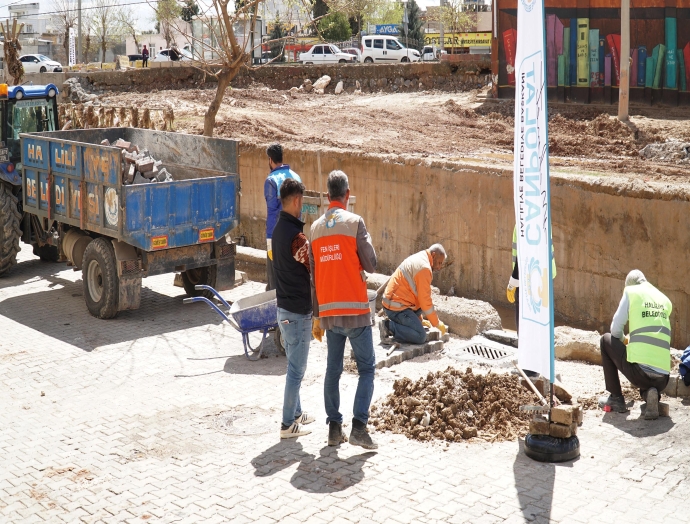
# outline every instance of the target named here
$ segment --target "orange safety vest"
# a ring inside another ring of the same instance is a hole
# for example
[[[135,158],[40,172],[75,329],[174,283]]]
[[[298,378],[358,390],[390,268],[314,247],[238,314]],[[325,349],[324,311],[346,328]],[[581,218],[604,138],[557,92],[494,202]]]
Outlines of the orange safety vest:
[[[370,313],[366,283],[357,250],[357,233],[360,220],[359,216],[346,210],[340,202],[331,202],[327,212],[311,226],[311,244],[314,260],[314,281],[319,308],[318,317],[341,316],[356,316]]]
[[[430,321],[433,326],[438,326],[439,320],[432,302],[431,293],[432,274],[431,255],[427,249],[414,254],[405,259],[396,270],[389,281],[384,293],[382,301],[385,308],[392,311],[401,311],[405,309],[418,310]]]

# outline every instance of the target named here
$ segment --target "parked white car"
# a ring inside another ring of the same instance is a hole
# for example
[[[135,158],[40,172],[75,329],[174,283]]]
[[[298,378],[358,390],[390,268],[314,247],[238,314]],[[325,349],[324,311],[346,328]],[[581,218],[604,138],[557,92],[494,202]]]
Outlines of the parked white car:
[[[28,54],[20,57],[25,73],[50,72],[63,72],[62,66],[60,63],[40,54]]]
[[[369,35],[362,38],[362,60],[366,63],[418,62],[421,56],[418,50],[405,47],[396,37],[383,35]]]
[[[168,61],[184,61],[193,60],[193,56],[188,50],[184,49],[174,48],[164,49],[157,53],[153,61],[157,62]]]
[[[346,48],[341,50],[344,53],[350,54],[356,57],[356,62],[361,62],[361,58],[362,54],[360,49],[356,48]]]
[[[336,46],[332,44],[319,44],[313,46],[310,50],[305,53],[300,53],[299,58],[300,62],[307,64],[341,63],[352,63],[357,61],[357,57],[353,55],[343,52]]]

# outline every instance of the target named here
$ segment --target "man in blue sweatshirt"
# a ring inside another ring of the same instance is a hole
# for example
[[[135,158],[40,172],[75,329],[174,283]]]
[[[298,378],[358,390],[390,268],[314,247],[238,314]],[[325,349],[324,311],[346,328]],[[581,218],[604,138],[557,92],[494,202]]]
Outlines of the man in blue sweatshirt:
[[[275,280],[273,268],[272,238],[273,232],[282,208],[280,197],[280,189],[282,184],[286,179],[291,178],[301,183],[301,179],[298,174],[291,170],[289,165],[283,163],[283,149],[281,145],[277,143],[272,143],[266,150],[268,158],[270,172],[264,184],[264,194],[267,206],[266,230],[267,248],[267,291],[275,289]]]

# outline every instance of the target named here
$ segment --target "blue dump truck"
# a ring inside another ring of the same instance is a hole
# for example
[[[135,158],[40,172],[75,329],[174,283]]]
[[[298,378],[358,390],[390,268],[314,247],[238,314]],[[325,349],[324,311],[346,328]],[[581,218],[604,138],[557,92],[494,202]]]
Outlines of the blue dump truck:
[[[119,311],[139,308],[143,277],[180,271],[186,292],[193,296],[205,293],[194,289],[197,284],[209,285],[219,290],[232,288],[235,280],[235,245],[228,233],[238,225],[238,145],[236,141],[131,128],[118,128],[58,131],[55,86],[8,87],[0,85],[1,136],[0,162],[0,275],[7,274],[15,264],[20,240],[33,246],[34,253],[47,261],[63,261],[82,272],[85,302],[90,313],[100,319],[113,318]],[[114,143],[119,139],[148,150],[172,176],[173,181],[125,185],[127,165],[123,148],[101,144]]]

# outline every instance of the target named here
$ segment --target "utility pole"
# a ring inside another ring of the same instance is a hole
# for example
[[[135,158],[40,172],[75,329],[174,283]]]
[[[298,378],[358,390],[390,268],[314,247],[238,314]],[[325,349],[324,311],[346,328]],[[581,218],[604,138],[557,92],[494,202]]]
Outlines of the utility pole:
[[[443,14],[443,9],[445,5],[445,0],[440,0],[440,4],[439,13],[440,11],[439,22],[440,26],[439,31],[439,52],[444,51],[444,37]]]
[[[78,39],[77,46],[77,61],[79,64],[83,63],[82,50],[82,8],[81,6],[82,0],[78,0],[78,29],[77,34],[78,32],[77,41]]]
[[[618,119],[621,121],[627,121],[629,117],[629,92],[630,80],[629,76],[630,64],[630,0],[621,0],[621,40],[620,73]]]

